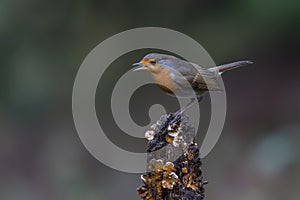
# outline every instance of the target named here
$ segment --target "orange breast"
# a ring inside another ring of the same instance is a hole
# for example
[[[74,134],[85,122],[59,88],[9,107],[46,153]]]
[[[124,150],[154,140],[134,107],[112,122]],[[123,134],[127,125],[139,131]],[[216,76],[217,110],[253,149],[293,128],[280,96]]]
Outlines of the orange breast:
[[[170,75],[170,70],[166,68],[157,73],[151,73],[151,74],[153,78],[156,82],[160,88],[161,89],[165,92],[173,94],[172,90],[173,91],[177,91],[175,90],[178,89],[178,88],[176,84],[172,79]]]

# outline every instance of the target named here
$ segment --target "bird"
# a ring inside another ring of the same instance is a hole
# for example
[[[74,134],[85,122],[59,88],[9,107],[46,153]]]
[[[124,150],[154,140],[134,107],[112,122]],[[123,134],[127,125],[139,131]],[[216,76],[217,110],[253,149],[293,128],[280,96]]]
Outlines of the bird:
[[[191,102],[185,107],[178,112],[175,113],[181,114],[190,107],[196,102],[200,102],[203,98],[203,95],[209,91],[224,91],[224,89],[220,83],[221,75],[226,71],[240,67],[248,65],[253,64],[253,62],[248,60],[244,60],[221,65],[215,67],[207,68],[200,66],[199,65],[180,58],[176,57],[172,55],[156,53],[149,53],[138,62],[131,65],[135,67],[133,71],[145,70],[151,74],[153,79],[161,90],[169,95],[174,96],[182,98],[190,98]],[[192,98],[196,95],[196,99]]]

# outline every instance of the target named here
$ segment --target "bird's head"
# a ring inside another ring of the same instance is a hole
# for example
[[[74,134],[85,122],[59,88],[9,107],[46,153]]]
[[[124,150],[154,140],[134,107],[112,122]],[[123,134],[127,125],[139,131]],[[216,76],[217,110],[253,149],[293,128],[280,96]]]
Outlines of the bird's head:
[[[151,73],[159,73],[162,69],[164,67],[161,63],[161,62],[163,59],[162,54],[150,53],[152,54],[148,54],[144,57],[143,57],[141,61],[137,63],[134,63],[133,66],[138,67],[133,70],[134,71],[143,70],[147,71]]]

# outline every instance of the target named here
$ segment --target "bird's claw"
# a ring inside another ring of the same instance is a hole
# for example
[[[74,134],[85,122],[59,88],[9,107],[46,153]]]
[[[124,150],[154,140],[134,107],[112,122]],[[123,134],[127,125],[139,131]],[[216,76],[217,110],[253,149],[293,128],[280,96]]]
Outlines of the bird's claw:
[[[175,125],[179,125],[181,121],[182,115],[182,113],[180,109],[179,111],[178,111],[173,114],[172,115],[172,119],[169,124],[170,125],[172,125],[170,126],[177,124]]]

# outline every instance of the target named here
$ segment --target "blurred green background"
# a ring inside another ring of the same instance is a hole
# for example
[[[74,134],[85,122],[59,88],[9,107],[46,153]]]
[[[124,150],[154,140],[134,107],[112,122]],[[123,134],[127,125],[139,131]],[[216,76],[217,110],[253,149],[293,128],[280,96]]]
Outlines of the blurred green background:
[[[108,37],[125,30],[138,27],[151,26],[170,28],[184,33],[192,37],[205,47],[217,64],[244,59],[250,59],[256,62],[253,66],[236,70],[224,75],[224,79],[228,98],[228,109],[226,123],[221,138],[212,152],[203,161],[204,176],[210,182],[206,187],[206,195],[209,200],[229,199],[236,200],[271,200],[281,199],[298,200],[300,180],[300,155],[299,151],[300,139],[300,107],[299,80],[300,66],[299,56],[300,34],[300,1],[294,0],[279,1],[263,0],[231,0],[225,1],[209,0],[162,1],[120,0],[102,1],[90,0],[86,1],[56,0],[51,1],[33,0],[22,1],[0,0],[0,41],[1,47],[0,66],[0,199],[7,200],[54,200],[139,199],[135,190],[141,183],[138,174],[127,174],[113,170],[103,165],[90,155],[81,142],[74,127],[72,116],[71,101],[73,82],[77,71],[82,61],[95,46]],[[139,151],[146,143],[137,144],[128,139],[121,146],[139,146]],[[135,55],[134,59],[130,58],[118,69],[128,69],[129,64],[140,56]],[[118,76],[112,71],[106,76],[107,80]],[[116,142],[119,136],[114,135]]]

